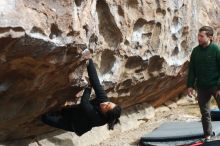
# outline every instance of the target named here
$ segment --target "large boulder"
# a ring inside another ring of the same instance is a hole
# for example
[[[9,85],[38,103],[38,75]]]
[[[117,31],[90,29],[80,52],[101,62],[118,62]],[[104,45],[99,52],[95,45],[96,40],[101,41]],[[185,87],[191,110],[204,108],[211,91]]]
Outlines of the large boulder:
[[[85,60],[81,59],[82,51],[87,48],[92,52],[94,61],[101,81],[110,99],[119,104],[124,108],[130,107],[136,104],[146,102],[154,106],[158,106],[162,104],[166,101],[182,93],[187,88],[185,87],[188,59],[192,48],[196,45],[197,39],[196,39],[198,28],[203,25],[209,25],[213,26],[217,33],[219,29],[219,1],[195,0],[172,0],[168,1],[162,0],[118,0],[114,1],[106,0],[89,0],[85,1],[81,0],[61,0],[57,1],[51,0],[44,1],[34,0],[0,0],[0,58],[0,140],[15,139],[39,135],[54,130],[46,126],[40,122],[40,116],[47,111],[60,109],[67,103],[75,104],[80,97],[80,92],[83,90],[84,82],[83,78],[86,74]]]

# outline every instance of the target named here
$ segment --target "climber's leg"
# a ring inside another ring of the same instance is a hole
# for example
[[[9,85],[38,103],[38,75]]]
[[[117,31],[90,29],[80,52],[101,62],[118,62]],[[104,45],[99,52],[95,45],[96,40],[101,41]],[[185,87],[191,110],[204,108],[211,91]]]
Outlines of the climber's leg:
[[[69,119],[67,119],[60,114],[60,112],[51,112],[53,113],[48,113],[42,116],[41,120],[46,124],[52,126],[56,128],[62,129],[68,131],[72,131],[72,130],[69,125],[71,125],[68,123],[72,122],[67,120]]]

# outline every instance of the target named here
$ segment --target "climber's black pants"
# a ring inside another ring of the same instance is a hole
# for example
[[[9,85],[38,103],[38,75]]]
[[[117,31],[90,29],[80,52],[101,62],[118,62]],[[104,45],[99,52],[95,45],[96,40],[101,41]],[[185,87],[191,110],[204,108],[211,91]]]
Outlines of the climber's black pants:
[[[67,110],[69,109],[64,109],[66,110],[56,111],[58,112],[53,112],[45,114],[41,117],[42,122],[44,122],[44,123],[54,127],[57,128],[62,129],[68,131],[74,132],[74,129],[73,124],[69,123],[72,121],[68,118],[70,117],[65,114],[69,112]]]

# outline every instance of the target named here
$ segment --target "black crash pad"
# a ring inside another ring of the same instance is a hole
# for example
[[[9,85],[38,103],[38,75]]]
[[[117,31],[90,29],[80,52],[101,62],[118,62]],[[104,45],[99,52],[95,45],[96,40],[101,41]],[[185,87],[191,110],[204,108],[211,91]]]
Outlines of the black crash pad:
[[[220,110],[218,109],[212,109],[210,113],[211,113],[211,117],[212,121],[220,121]]]
[[[163,124],[158,128],[153,131],[153,132],[145,134],[145,135],[141,137],[140,143],[143,145],[152,145],[163,146],[187,144],[191,143],[194,141],[198,141],[203,138],[203,134],[202,123],[197,121],[191,122],[179,121],[175,121],[177,122],[168,122]],[[213,123],[212,121],[213,130],[217,136],[220,132],[220,121],[214,121]]]

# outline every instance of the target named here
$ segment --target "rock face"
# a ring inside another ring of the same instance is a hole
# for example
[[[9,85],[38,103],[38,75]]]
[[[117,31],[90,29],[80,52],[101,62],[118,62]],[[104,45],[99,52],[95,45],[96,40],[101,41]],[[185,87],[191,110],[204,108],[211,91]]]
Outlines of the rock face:
[[[179,95],[185,90],[185,86],[187,63],[191,50],[198,43],[196,39],[198,28],[203,25],[211,25],[216,31],[216,36],[219,36],[219,26],[218,21],[220,16],[218,8],[220,5],[220,1],[204,0],[172,0],[168,1],[164,0],[118,0],[114,1],[106,0],[89,0],[85,1],[81,0],[62,0],[58,1],[50,0],[45,1],[33,0],[0,0],[0,7],[0,113],[0,140],[15,139],[34,136],[53,130],[43,125],[39,120],[40,115],[52,109],[58,109],[62,107],[66,101],[71,101],[75,102],[80,97],[78,93],[82,91],[84,82],[83,77],[86,73],[85,66],[85,62],[81,57],[82,52],[85,48],[89,48],[93,54],[93,58],[95,63],[101,80],[111,100],[126,108],[139,103],[146,102],[154,106],[159,106],[169,99]]]

